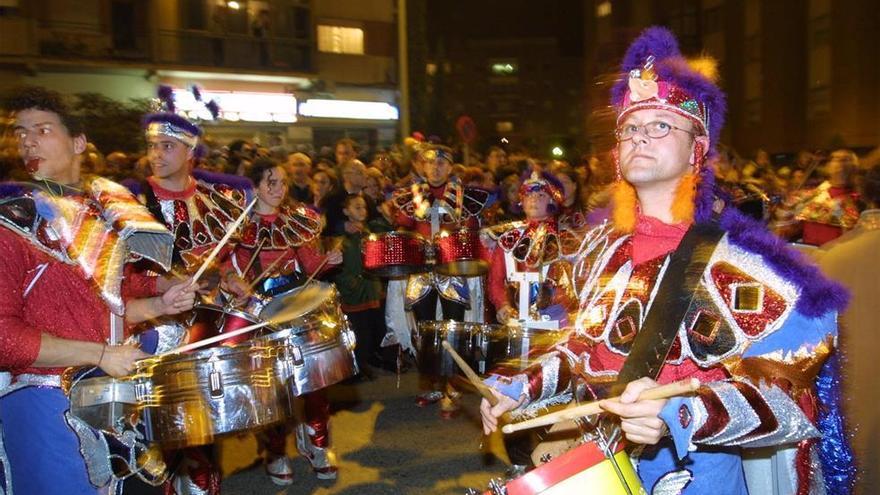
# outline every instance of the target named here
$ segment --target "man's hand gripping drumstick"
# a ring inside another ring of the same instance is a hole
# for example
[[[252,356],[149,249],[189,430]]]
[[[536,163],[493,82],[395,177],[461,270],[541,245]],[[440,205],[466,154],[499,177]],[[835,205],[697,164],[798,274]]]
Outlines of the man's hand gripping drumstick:
[[[519,423],[509,424],[502,428],[502,432],[509,433],[531,428],[550,425],[558,422],[596,414],[605,411],[621,417],[621,427],[628,440],[635,443],[646,444],[656,444],[666,432],[665,424],[658,416],[668,398],[691,393],[700,386],[700,381],[694,378],[661,386],[649,378],[643,378],[629,383],[621,396],[575,406]],[[496,406],[486,400],[482,401],[481,408],[484,430],[487,434],[497,430],[499,417],[508,411],[520,406],[525,400],[525,394],[517,402],[491,388],[492,394],[499,400]]]

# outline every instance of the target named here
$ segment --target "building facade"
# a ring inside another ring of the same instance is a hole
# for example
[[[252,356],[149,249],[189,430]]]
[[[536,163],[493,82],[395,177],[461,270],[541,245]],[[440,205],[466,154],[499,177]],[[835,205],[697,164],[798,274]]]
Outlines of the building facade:
[[[0,5],[0,89],[20,84],[40,84],[66,93],[95,92],[120,100],[154,97],[158,84],[166,84],[182,90],[196,84],[211,97],[217,97],[224,112],[224,121],[209,128],[210,135],[221,144],[241,137],[264,143],[306,144],[330,144],[340,137],[350,136],[372,146],[388,145],[397,139],[398,104],[396,0],[239,0],[85,0],[74,2],[59,0],[1,0]]]

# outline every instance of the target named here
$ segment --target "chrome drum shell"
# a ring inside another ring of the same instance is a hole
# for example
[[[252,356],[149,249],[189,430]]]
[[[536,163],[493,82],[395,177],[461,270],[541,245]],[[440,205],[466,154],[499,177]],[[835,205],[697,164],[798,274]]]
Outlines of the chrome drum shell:
[[[189,354],[174,354],[144,359],[138,362],[134,382],[141,418],[146,428],[146,440],[160,443],[165,448],[178,448],[209,444],[218,436],[262,427],[288,418],[292,409],[284,387],[284,382],[276,373],[279,349],[259,345],[250,342],[231,347],[221,346],[202,350]]]
[[[332,284],[314,283],[308,286],[320,295],[301,305],[298,297],[301,287],[275,296],[259,313],[261,319],[267,320],[294,305],[298,314],[282,323],[274,325],[281,330],[263,335],[251,342],[259,342],[261,346],[276,348],[279,352],[276,368],[277,375],[285,381],[289,394],[294,397],[325,388],[359,373],[354,355],[356,339],[340,306],[336,289]]]

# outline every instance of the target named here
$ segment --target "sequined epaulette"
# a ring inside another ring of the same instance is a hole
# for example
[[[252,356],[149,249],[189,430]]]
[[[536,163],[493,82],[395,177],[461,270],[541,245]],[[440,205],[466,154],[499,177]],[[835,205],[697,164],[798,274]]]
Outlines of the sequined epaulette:
[[[284,206],[272,222],[250,222],[242,233],[241,246],[248,248],[254,248],[264,239],[263,249],[274,250],[285,249],[289,247],[298,247],[308,243],[320,235],[322,224],[320,213],[304,205],[300,204],[292,208]]]
[[[123,266],[132,254],[148,258],[166,268],[170,266],[172,237],[165,227],[158,223],[127,189],[102,177],[84,180],[82,193],[63,195],[54,195],[33,184],[22,184],[17,193],[0,198],[0,222],[29,241],[35,247],[64,263],[76,265],[84,277],[93,281],[112,310],[118,314],[122,313],[121,283]]]
[[[246,199],[245,192],[222,183],[209,183],[196,180],[194,194],[186,199],[161,199],[159,203],[162,214],[174,235],[176,247],[185,263],[191,265],[199,263],[201,250],[218,242],[224,237],[227,229],[243,211]]]
[[[456,212],[460,210],[461,219],[454,219],[449,213],[444,213],[441,217],[441,223],[453,223],[459,220],[465,220],[471,217],[478,217],[486,207],[492,203],[493,194],[489,191],[483,189],[463,186],[457,181],[449,181],[445,189],[443,198],[439,198],[444,204],[447,210],[451,212]],[[431,206],[429,201],[430,195],[430,186],[425,182],[418,182],[409,187],[401,188],[394,192],[391,199],[394,206],[408,217],[418,220],[425,220],[428,210]]]

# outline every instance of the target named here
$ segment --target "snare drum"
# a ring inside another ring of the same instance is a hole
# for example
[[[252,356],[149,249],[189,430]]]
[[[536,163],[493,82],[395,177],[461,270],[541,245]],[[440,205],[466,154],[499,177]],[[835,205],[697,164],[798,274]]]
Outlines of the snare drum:
[[[427,271],[428,242],[419,234],[410,232],[395,231],[382,234],[371,234],[363,239],[362,248],[362,257],[364,269],[369,272],[380,277],[395,278],[405,277],[412,274]]]
[[[433,237],[436,260],[435,270],[438,274],[453,276],[480,276],[488,272],[488,252],[481,242],[479,236],[479,230],[462,229],[455,231],[441,231]]]
[[[492,482],[486,495],[565,495],[575,493],[594,493],[606,495],[643,495],[647,493],[643,488],[628,455],[621,444],[615,451],[614,457],[628,488],[624,486],[611,461],[605,458],[601,450],[593,443],[585,443],[540,466],[524,475],[506,483]]]
[[[481,357],[480,345],[481,335],[485,327],[493,327],[494,325],[446,320],[440,321],[422,321],[418,323],[418,328],[413,336],[413,342],[417,352],[417,360],[419,371],[432,376],[453,376],[458,372],[458,368],[452,357],[442,346],[442,341],[446,340],[470,367],[477,368]]]
[[[275,374],[279,350],[249,342],[231,347],[222,346],[200,350],[189,354],[172,354],[144,359],[137,363],[137,372],[134,377],[136,394],[147,441],[156,441],[168,449],[210,444],[220,435],[263,427],[282,420],[289,416],[291,409],[283,381]]]
[[[281,329],[255,339],[265,346],[279,349],[280,354],[276,366],[277,375],[284,381],[290,396],[298,396],[327,387],[357,374],[358,370],[354,355],[355,337],[340,307],[335,285],[316,282],[276,296],[260,310],[260,319],[271,319],[284,315],[284,323],[276,323],[274,329]]]

